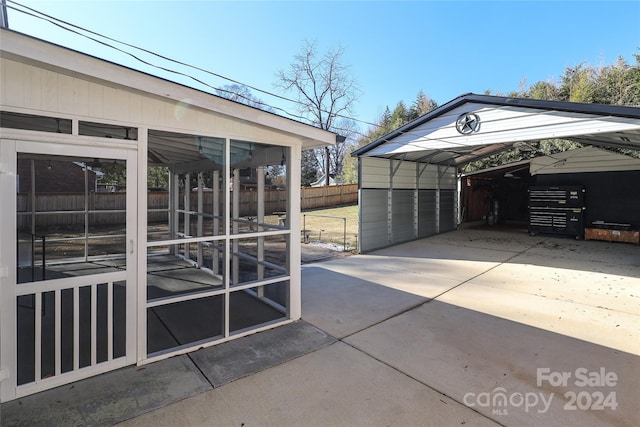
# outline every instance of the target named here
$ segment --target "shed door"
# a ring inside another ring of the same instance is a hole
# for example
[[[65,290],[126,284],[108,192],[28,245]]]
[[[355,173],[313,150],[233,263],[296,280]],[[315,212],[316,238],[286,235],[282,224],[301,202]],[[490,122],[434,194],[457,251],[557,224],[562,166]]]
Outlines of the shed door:
[[[0,258],[5,274],[1,275],[1,325],[2,402],[135,363],[135,259],[134,254],[136,230],[136,150],[80,146],[59,145],[47,143],[1,140],[1,184],[0,229],[2,233]]]

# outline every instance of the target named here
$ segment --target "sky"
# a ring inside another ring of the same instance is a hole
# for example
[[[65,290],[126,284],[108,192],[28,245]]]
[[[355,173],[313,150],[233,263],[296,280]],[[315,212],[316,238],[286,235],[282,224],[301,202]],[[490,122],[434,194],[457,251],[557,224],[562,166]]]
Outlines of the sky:
[[[506,94],[526,88],[539,81],[559,82],[565,69],[583,63],[593,66],[610,66],[621,56],[631,65],[637,64],[633,55],[640,53],[640,1],[385,1],[162,1],[144,0],[78,1],[7,0],[9,28],[42,39],[208,92],[233,82],[156,58],[110,42],[149,61],[197,77],[207,85],[143,64],[130,56],[12,9],[23,5],[114,39],[131,44],[265,91],[293,97],[275,88],[276,72],[289,68],[305,41],[315,42],[319,53],[343,47],[342,60],[358,83],[360,93],[353,115],[363,133],[368,129],[367,123],[376,122],[388,106],[392,111],[399,101],[411,106],[420,90],[441,105],[465,93]],[[296,105],[254,90],[253,94],[268,104],[296,113]]]

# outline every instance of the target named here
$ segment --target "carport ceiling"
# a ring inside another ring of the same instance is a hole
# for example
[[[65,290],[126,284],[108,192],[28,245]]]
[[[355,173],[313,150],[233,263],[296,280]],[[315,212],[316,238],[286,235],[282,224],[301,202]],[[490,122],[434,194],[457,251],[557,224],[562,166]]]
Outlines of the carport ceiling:
[[[640,150],[640,107],[564,102],[470,94],[465,94],[353,152],[351,156],[368,156],[438,164],[461,165],[511,148],[515,143],[557,139],[576,141],[582,144],[613,148],[622,148]]]

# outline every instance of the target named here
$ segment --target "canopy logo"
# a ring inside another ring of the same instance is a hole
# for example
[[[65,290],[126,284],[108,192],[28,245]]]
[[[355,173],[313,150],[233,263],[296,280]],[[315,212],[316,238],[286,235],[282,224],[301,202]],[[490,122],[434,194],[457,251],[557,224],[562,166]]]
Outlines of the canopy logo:
[[[559,393],[563,398],[563,410],[599,411],[606,410],[616,410],[618,405],[616,391],[609,390],[618,384],[618,377],[616,373],[602,367],[597,370],[591,371],[586,368],[578,368],[573,371],[553,371],[549,368],[538,368],[536,374],[536,387],[566,388],[570,387],[579,388],[578,391],[570,390]],[[556,395],[556,392],[547,393],[531,391],[509,393],[504,387],[497,387],[491,391],[478,393],[468,392],[463,396],[463,402],[467,407],[491,408],[492,415],[504,416],[509,414],[509,410],[515,408],[521,408],[527,413],[534,411],[541,414],[548,412]]]
[[[508,394],[506,388],[498,387],[490,392],[474,393],[470,392],[466,393],[463,398],[463,403],[469,407],[492,407],[492,415],[508,415],[508,408],[513,407],[518,408],[523,407],[527,413],[531,410],[537,410],[538,413],[546,413],[550,406],[554,396],[553,392],[547,397],[544,393],[532,392],[523,393],[517,392]]]

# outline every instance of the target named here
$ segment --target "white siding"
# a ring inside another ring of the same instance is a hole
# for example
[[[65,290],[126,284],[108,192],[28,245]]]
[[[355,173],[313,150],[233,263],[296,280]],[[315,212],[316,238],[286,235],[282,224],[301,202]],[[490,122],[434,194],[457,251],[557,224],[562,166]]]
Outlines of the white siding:
[[[99,100],[103,99],[103,86],[92,83],[89,83],[89,90],[88,95],[90,99],[88,103],[89,108],[88,111],[88,117],[105,119],[104,115],[103,102],[95,102],[92,100]],[[78,114],[78,111],[72,112]]]
[[[29,104],[36,105],[42,105],[43,93],[40,91],[35,91],[27,89],[33,87],[38,87],[42,78],[43,70],[33,67],[29,67],[24,69],[24,76],[23,76],[25,83],[24,101]],[[18,67],[14,67],[17,69]]]
[[[457,186],[457,177],[456,168],[452,167],[447,168],[444,166],[440,166],[440,170],[439,172],[441,176],[440,179],[440,189],[456,190]]]
[[[76,111],[81,115],[88,116],[90,107],[89,82],[82,80],[78,79],[74,79],[73,100],[75,107]]]
[[[360,157],[360,164],[361,168],[360,179],[361,177],[360,186],[362,188],[382,188],[386,189],[390,187],[390,171],[389,160],[370,157]]]
[[[42,78],[39,82],[35,82],[36,84],[32,87],[25,87],[25,101],[29,98],[30,92],[37,91],[42,93],[41,103],[38,107],[45,111],[59,112],[58,109],[58,102],[59,100],[57,95],[58,87],[58,74],[50,71],[43,71]],[[22,105],[28,108],[29,106],[26,102]],[[23,66],[26,70],[29,66]]]
[[[419,180],[419,189],[435,189],[439,188],[444,189],[457,189],[457,175],[455,167],[450,167],[435,165],[429,164],[422,174]]]
[[[75,110],[74,93],[75,80],[71,77],[65,75],[59,74],[57,77],[57,82],[58,84],[57,89],[58,93],[63,93],[68,95],[64,96],[58,96],[58,111],[62,113],[71,113]]]
[[[393,189],[415,189],[416,185],[416,167],[414,162],[410,162],[404,161],[402,162],[397,160],[392,162],[392,166],[395,173],[392,178],[393,184]]]
[[[0,78],[2,81],[2,103],[8,103],[19,106],[24,104],[28,101],[33,102],[39,105],[42,103],[42,94],[38,92],[28,91],[28,85],[39,81],[41,77],[37,74],[37,70],[31,70],[35,72],[30,74],[27,70],[23,72],[21,65],[12,61],[1,60]],[[24,81],[24,85],[13,84],[14,81]],[[31,96],[26,97],[24,92],[29,92]]]
[[[543,174],[576,173],[589,172],[621,171],[640,170],[640,160],[620,154],[611,152],[593,147],[587,147],[579,149],[572,150],[550,156],[535,158],[531,160],[530,171],[532,175]]]
[[[437,165],[428,164],[426,168],[422,173],[419,179],[418,184],[420,189],[437,189],[438,169]],[[424,165],[420,165],[420,171]]]
[[[190,133],[198,133],[209,136],[226,137],[264,143],[297,144],[301,143],[301,138],[293,134],[253,123],[249,127],[246,120],[192,106],[185,102],[179,102],[149,94],[145,94],[134,89],[92,81],[79,77],[42,69],[38,67],[3,58],[1,62],[0,74],[2,94],[1,100],[3,109],[25,113],[123,125],[137,127],[143,124],[153,129]]]

